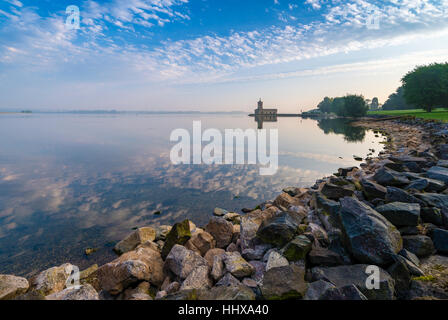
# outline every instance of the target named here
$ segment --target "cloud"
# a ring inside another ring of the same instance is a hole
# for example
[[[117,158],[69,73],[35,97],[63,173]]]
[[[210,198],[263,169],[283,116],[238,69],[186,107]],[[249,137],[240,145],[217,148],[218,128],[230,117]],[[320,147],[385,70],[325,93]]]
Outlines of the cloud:
[[[311,5],[313,9],[317,9],[315,10],[321,9],[321,1],[319,0],[306,0],[305,3]]]

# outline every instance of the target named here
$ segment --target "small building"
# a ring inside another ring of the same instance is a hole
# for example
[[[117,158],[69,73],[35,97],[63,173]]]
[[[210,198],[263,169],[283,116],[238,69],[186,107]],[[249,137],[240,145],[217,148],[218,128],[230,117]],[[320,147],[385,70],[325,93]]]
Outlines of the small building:
[[[272,116],[276,117],[277,116],[278,110],[276,109],[265,109],[263,106],[263,102],[260,97],[260,99],[258,103],[258,107],[255,111],[255,115],[258,116]]]

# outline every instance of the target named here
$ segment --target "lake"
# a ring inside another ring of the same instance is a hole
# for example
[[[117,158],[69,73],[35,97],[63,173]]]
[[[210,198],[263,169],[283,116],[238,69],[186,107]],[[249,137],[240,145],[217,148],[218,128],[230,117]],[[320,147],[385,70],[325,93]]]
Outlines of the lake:
[[[279,118],[277,122],[263,122],[264,129],[279,129],[279,169],[274,176],[260,176],[258,165],[173,165],[170,160],[170,150],[176,144],[170,141],[170,133],[177,128],[192,130],[193,121],[201,120],[203,129],[257,129],[258,125],[254,118],[239,114],[169,114],[165,115],[145,114],[6,114],[0,115],[0,272],[28,276],[46,268],[68,262],[78,265],[82,269],[96,263],[101,264],[114,259],[113,246],[136,227],[170,224],[189,218],[199,226],[206,223],[216,207],[240,212],[242,208],[252,208],[264,201],[274,199],[285,186],[311,186],[318,179],[336,172],[338,168],[359,165],[352,155],[366,157],[373,148],[375,156],[381,150],[384,137],[375,135],[372,131],[350,126],[343,120],[316,120],[296,118]],[[90,247],[99,249],[96,253],[86,257],[84,250]]]

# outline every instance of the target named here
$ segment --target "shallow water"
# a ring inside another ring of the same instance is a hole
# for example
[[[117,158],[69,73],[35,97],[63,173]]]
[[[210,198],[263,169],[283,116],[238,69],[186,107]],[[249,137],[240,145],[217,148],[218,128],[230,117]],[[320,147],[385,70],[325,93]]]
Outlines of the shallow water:
[[[286,186],[310,186],[319,178],[333,173],[340,167],[359,165],[352,155],[366,157],[372,147],[376,155],[382,148],[383,137],[376,137],[371,131],[349,126],[343,120],[308,120],[297,118],[280,118],[276,123],[264,122],[265,129],[279,128],[279,171],[273,176],[260,176],[258,165],[172,165],[168,154],[175,144],[169,141],[171,130],[182,128],[192,131],[192,121],[201,120],[203,129],[257,128],[257,122],[244,115],[170,115],[126,114],[111,115],[45,114],[17,115],[0,115],[0,273],[11,273],[19,275],[29,275],[45,268],[67,262],[78,265],[82,269],[94,263],[101,264],[113,258],[112,246],[136,227],[154,224],[169,224],[189,218],[199,225],[205,224],[216,206],[237,211],[245,207],[254,207],[261,202],[272,199]],[[99,248],[97,252],[88,257],[83,254],[87,247]]]

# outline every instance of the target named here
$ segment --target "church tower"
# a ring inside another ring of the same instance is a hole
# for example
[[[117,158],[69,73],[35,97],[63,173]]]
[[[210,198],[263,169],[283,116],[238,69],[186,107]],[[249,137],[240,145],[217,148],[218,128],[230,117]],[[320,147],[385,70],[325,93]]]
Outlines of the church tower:
[[[261,97],[258,103],[258,110],[261,110],[259,111],[263,110],[263,103],[261,99]]]

